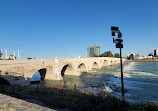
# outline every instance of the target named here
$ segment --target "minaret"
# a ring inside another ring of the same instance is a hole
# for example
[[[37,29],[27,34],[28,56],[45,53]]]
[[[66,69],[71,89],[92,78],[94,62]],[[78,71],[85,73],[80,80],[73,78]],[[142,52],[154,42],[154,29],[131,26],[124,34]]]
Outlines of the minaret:
[[[14,58],[15,56],[15,49],[14,51]]]
[[[20,61],[20,56],[19,49],[18,50],[18,58]]]
[[[6,60],[8,56],[7,55],[7,49],[5,49],[6,58],[5,56]]]

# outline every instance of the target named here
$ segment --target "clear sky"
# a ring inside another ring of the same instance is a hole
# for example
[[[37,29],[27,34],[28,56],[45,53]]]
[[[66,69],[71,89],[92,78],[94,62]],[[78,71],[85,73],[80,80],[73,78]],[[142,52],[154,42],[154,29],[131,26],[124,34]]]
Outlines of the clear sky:
[[[111,30],[111,26],[118,26],[123,35],[124,45],[123,56],[127,56],[128,53],[138,53],[141,55],[147,55],[151,52],[156,48],[158,48],[158,0],[0,0],[0,49],[8,48],[8,54],[13,54],[13,50],[17,51],[19,47],[22,59],[29,57],[36,58],[45,58],[66,57],[87,56],[87,48],[89,45],[93,45],[97,42],[101,47],[101,52],[110,50],[114,53],[119,52],[119,49],[116,49],[112,41]]]

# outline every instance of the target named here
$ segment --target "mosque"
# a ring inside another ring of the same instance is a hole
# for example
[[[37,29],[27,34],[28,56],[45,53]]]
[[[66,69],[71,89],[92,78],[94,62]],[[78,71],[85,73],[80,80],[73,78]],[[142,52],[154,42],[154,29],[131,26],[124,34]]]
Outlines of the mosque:
[[[15,55],[15,51],[14,50],[14,55],[10,54],[11,55],[7,55],[7,49],[5,49],[5,58],[3,58],[3,54],[4,56],[3,51],[1,48],[0,53],[0,60],[13,60],[17,59]],[[20,61],[20,56],[19,49],[18,50],[18,58]]]

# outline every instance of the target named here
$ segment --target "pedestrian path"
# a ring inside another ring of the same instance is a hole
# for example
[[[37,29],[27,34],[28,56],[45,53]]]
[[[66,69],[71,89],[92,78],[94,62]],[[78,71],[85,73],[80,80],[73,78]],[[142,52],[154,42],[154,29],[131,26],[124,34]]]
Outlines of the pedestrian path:
[[[58,111],[47,107],[44,107],[44,106],[31,102],[27,102],[26,100],[18,99],[17,98],[6,95],[0,93],[0,111]],[[41,104],[40,101],[39,103]]]

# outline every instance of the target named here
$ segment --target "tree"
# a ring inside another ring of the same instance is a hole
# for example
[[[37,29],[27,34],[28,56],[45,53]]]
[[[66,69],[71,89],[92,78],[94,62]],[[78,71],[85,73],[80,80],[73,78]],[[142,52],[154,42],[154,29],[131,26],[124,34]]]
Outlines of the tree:
[[[2,57],[3,55],[0,51],[0,60],[2,60]]]
[[[98,55],[94,54],[93,57],[100,57]]]
[[[98,56],[101,57],[113,57],[113,55],[111,51],[107,51],[105,52]]]
[[[111,51],[107,51],[107,57],[113,57],[113,55]]]
[[[115,53],[114,55],[116,58],[120,58],[120,54],[119,53]]]
[[[107,57],[107,52],[105,52],[101,54],[100,57]]]
[[[153,54],[151,53],[149,53],[148,56],[153,56]]]
[[[0,58],[1,58],[3,54],[0,52]]]

